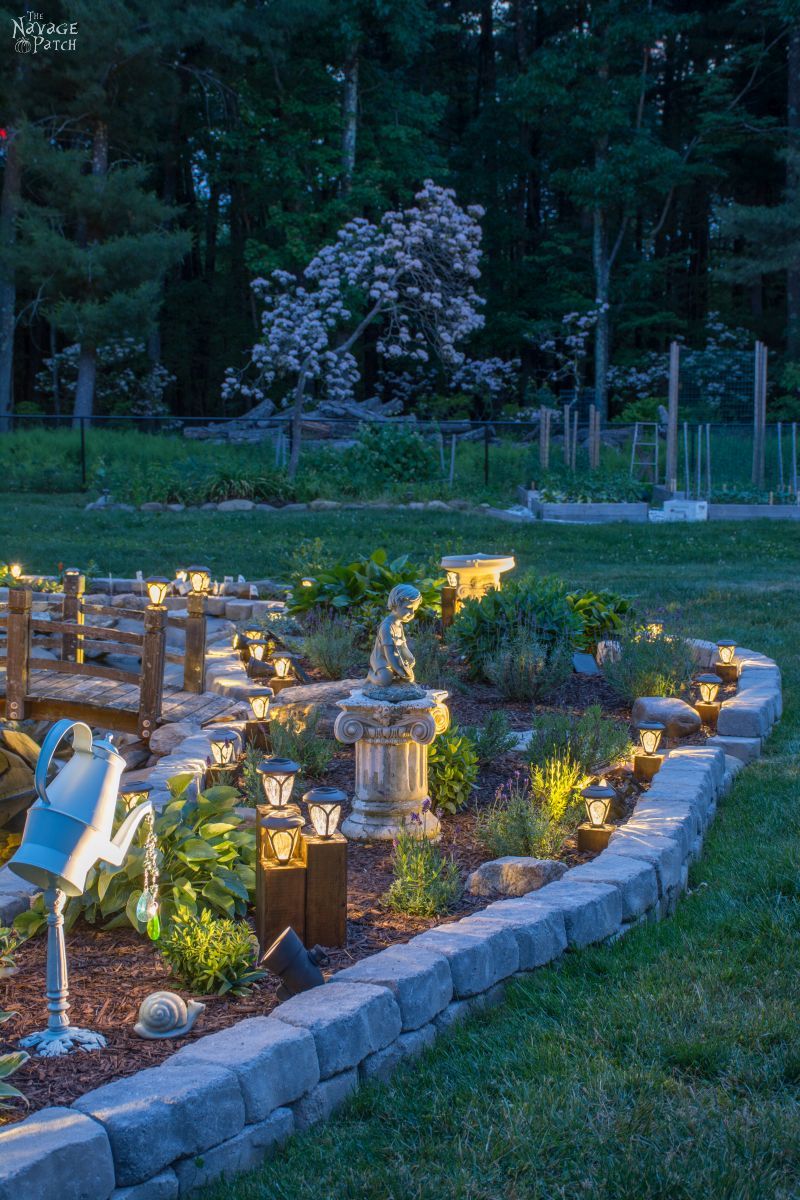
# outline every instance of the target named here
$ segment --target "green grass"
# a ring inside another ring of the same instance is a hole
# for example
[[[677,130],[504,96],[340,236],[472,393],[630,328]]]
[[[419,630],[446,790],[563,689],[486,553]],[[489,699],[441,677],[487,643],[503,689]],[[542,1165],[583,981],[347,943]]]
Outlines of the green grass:
[[[394,553],[409,551],[423,558],[454,549],[515,550],[521,565],[562,575],[570,584],[613,587],[635,596],[641,607],[702,636],[728,635],[779,660],[784,672],[786,712],[761,761],[744,773],[720,808],[702,860],[692,870],[691,891],[671,920],[640,928],[615,945],[581,952],[512,986],[504,1006],[464,1026],[383,1087],[364,1089],[328,1124],[292,1141],[284,1153],[257,1172],[206,1190],[206,1200],[328,1200],[575,1200],[796,1200],[800,1192],[800,1055],[797,1034],[797,998],[800,993],[800,875],[798,654],[800,541],[794,528],[767,523],[671,527],[510,526],[471,516],[432,513],[232,514],[82,514],[75,506],[9,499],[0,509],[0,558],[20,557],[30,568],[44,572],[56,562],[96,560],[105,571],[164,571],[189,558],[208,559],[217,572],[279,575],[286,572],[295,541],[317,536],[345,557],[384,544]]]

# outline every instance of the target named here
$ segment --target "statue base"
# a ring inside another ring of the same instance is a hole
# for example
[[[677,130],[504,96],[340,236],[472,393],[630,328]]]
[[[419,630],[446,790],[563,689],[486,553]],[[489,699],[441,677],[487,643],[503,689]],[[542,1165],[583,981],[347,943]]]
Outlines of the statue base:
[[[344,835],[355,840],[393,840],[401,830],[436,841],[440,836],[440,822],[430,811],[428,791],[428,746],[449,726],[449,712],[445,704],[448,692],[428,690],[416,685],[381,688],[368,685],[338,703],[340,710],[333,732],[340,742],[354,744],[356,784],[351,814],[342,825]]]
[[[107,1044],[104,1036],[93,1031],[76,1027],[68,1026],[60,1030],[49,1029],[29,1035],[19,1041],[20,1049],[32,1050],[34,1054],[40,1057],[59,1057],[78,1050],[86,1052],[104,1049]]]

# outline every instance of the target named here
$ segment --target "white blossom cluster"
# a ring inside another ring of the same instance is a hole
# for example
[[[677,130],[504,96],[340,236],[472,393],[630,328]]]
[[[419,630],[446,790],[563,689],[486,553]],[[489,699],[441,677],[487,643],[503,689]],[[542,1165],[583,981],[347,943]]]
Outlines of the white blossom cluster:
[[[450,382],[453,389],[471,395],[488,397],[495,399],[515,392],[518,385],[518,373],[521,367],[521,359],[504,360],[498,357],[485,359],[467,359],[452,373]]]
[[[255,403],[263,399],[276,379],[292,381],[295,401],[311,381],[316,381],[329,398],[349,399],[360,374],[352,349],[369,324],[380,327],[376,350],[389,362],[427,364],[432,354],[451,367],[464,359],[457,345],[482,326],[481,301],[474,288],[479,272],[482,208],[460,208],[452,191],[427,180],[410,208],[384,214],[376,225],[361,217],[351,221],[312,259],[299,278],[280,270],[252,284],[263,305],[262,333],[243,372],[227,371],[223,396],[241,395]]]
[[[168,411],[163,399],[165,390],[175,382],[175,377],[160,363],[153,362],[149,357],[144,343],[132,337],[113,339],[97,347],[96,358],[95,400],[98,411],[108,413],[113,412],[144,416],[163,415]],[[66,347],[55,356],[43,359],[44,367],[36,376],[37,390],[45,396],[54,397],[53,367],[57,368],[59,387],[65,396],[72,400],[76,392],[81,345],[77,343]]]
[[[561,318],[560,327],[554,331],[531,335],[531,341],[550,361],[548,379],[554,383],[568,381],[577,391],[580,387],[584,363],[588,355],[590,341],[600,316],[608,310],[609,304],[598,301],[595,307],[585,312],[572,311]]]

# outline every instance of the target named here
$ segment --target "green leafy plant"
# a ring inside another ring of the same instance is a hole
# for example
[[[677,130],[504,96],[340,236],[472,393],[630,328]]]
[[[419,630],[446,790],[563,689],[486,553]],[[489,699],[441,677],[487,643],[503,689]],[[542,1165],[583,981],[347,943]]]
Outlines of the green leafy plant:
[[[480,767],[488,764],[515,749],[517,742],[517,735],[512,731],[507,714],[501,709],[494,709],[488,717],[484,726],[465,726],[462,730],[474,746]]]
[[[452,628],[454,642],[465,658],[473,674],[478,676],[483,673],[486,662],[496,654],[498,647],[513,641],[523,628],[526,635],[548,649],[558,643],[575,648],[583,637],[583,622],[581,617],[567,601],[567,589],[561,581],[547,577],[536,577],[529,575],[504,585],[502,590],[492,589],[479,599],[468,599],[460,610]]]
[[[378,484],[385,486],[386,480],[403,484],[410,480],[436,479],[441,472],[434,443],[406,424],[393,425],[366,421],[359,426],[355,445],[347,449],[342,457],[341,476],[347,482],[349,490],[357,494],[365,484],[369,487]]]
[[[604,717],[600,705],[591,705],[583,714],[549,713],[537,714],[527,753],[530,761],[541,763],[554,754],[567,751],[586,773],[591,774],[628,756],[631,748],[628,728],[625,723]]]
[[[159,944],[160,952],[175,976],[193,992],[203,994],[218,994],[247,995],[258,980],[266,973],[256,967],[258,944],[247,922],[215,917],[207,910],[198,913],[178,907]]]
[[[280,720],[274,719],[270,721],[270,734],[272,745],[272,753],[276,756],[293,759],[300,765],[302,773],[307,776],[318,777],[324,773],[333,755],[335,746],[332,740],[319,734],[319,724],[322,716],[320,708],[313,708],[307,717],[288,715]]]
[[[252,828],[241,828],[242,820],[233,810],[240,797],[235,787],[215,786],[194,797],[189,790],[195,777],[182,774],[169,781],[173,798],[155,822],[162,924],[168,924],[179,907],[198,914],[205,910],[228,917],[244,917],[255,890],[255,835]],[[99,864],[88,872],[85,893],[66,902],[65,923],[69,929],[80,914],[89,923],[112,929],[130,924],[142,933],[134,912],[143,887],[144,845],[133,845],[123,865],[117,868]],[[35,932],[45,924],[44,904],[40,896],[29,910],[15,918],[14,927],[27,935]],[[121,804],[116,814],[119,821],[125,816]]]
[[[426,917],[441,915],[453,907],[460,897],[462,888],[457,865],[439,847],[423,836],[414,836],[411,832],[401,831],[396,840],[392,867],[394,879],[384,898],[387,908],[410,915]]]
[[[9,972],[15,968],[15,953],[22,940],[18,932],[9,927],[0,926],[0,976],[4,971]]]
[[[640,696],[680,696],[685,693],[697,666],[696,656],[690,644],[682,637],[670,635],[647,636],[635,631],[630,631],[619,639],[619,654],[605,659],[602,669],[608,681],[621,698],[631,704]]]
[[[438,736],[429,748],[428,767],[430,792],[434,810],[455,813],[467,803],[478,773],[478,758],[472,741],[454,725]]]
[[[357,646],[363,630],[350,622],[332,615],[323,615],[318,618],[303,640],[303,651],[308,661],[328,679],[334,680],[347,678],[358,668],[365,669],[365,652]]]
[[[534,802],[553,824],[561,825],[569,809],[577,807],[580,802],[580,790],[586,779],[586,773],[567,748],[566,750],[552,752],[540,763],[532,763],[530,772],[531,790]]]
[[[539,700],[549,698],[572,676],[572,652],[570,647],[561,641],[549,646],[522,630],[501,644],[492,657],[485,661],[484,674],[498,689],[506,699],[517,701]]]
[[[529,856],[534,855],[546,836],[548,823],[545,815],[534,807],[530,792],[529,782],[517,771],[514,776],[498,789],[492,802],[487,808],[479,812],[476,821],[476,836],[491,858],[507,856]]]
[[[28,1102],[24,1094],[15,1087],[5,1081],[25,1063],[30,1057],[25,1050],[6,1054],[0,1054],[0,1109],[6,1109],[12,1107],[5,1101],[18,1099],[27,1104]],[[16,1013],[0,1009],[0,1025],[16,1015]]]
[[[570,592],[566,597],[567,605],[580,617],[582,624],[582,632],[579,644],[582,649],[594,653],[599,642],[604,639],[616,636],[623,626],[624,621],[632,616],[631,604],[628,600],[610,591],[594,592]]]
[[[437,577],[422,577],[422,569],[405,555],[390,561],[385,550],[377,549],[369,557],[335,565],[320,571],[304,584],[300,578],[294,579],[289,611],[296,614],[319,610],[346,611],[350,617],[367,623],[385,614],[387,597],[392,588],[401,583],[411,583],[421,592],[422,602],[418,611],[419,615],[437,615],[440,611],[440,589],[444,580]]]

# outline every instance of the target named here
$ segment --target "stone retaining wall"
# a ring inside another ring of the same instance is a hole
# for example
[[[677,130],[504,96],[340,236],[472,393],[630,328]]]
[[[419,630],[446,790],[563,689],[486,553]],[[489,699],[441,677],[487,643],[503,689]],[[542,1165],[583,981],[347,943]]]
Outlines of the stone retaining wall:
[[[186,1045],[163,1064],[90,1091],[68,1108],[47,1108],[0,1133],[0,1200],[173,1200],[222,1175],[256,1166],[292,1134],[328,1117],[363,1081],[387,1078],[399,1063],[418,1054],[455,1023],[501,999],[506,982],[586,946],[622,936],[637,923],[669,915],[687,885],[688,867],[701,853],[704,836],[736,773],[759,749],[781,711],[780,671],[769,658],[740,648],[743,671],[739,694],[722,708],[732,713],[708,744],[673,750],[627,824],[615,832],[607,849],[593,861],[568,870],[561,879],[520,898],[497,901],[481,912],[433,929],[338,972],[325,987],[291,998],[267,1016],[251,1018]],[[708,665],[717,647],[700,641],[695,645]]]

